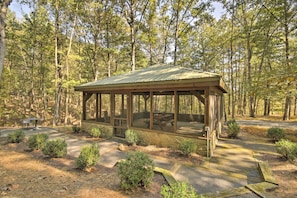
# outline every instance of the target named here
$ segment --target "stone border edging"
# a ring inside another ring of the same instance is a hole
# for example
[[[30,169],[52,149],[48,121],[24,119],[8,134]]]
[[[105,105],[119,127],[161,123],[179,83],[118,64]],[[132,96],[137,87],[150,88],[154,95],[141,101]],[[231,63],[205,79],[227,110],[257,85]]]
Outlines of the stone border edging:
[[[200,195],[200,196],[208,198],[226,198],[231,197],[238,196],[250,193],[254,193],[263,198],[267,197],[265,196],[267,190],[272,190],[278,187],[278,183],[276,179],[273,175],[268,163],[266,162],[258,162],[258,167],[259,171],[262,176],[264,181],[262,182],[257,183],[253,184],[247,184],[246,186],[237,188],[233,188],[229,190],[222,191],[215,193],[198,194]],[[155,167],[153,171],[162,174],[169,186],[173,186],[172,185],[177,182],[170,172],[170,171],[167,170],[159,167]],[[121,161],[125,159],[123,159],[117,162],[114,166],[115,166]]]
[[[223,191],[216,193],[211,193],[203,194],[203,197],[212,198],[214,197],[219,198],[225,198],[230,197],[237,196],[249,193],[254,193],[263,198],[268,197],[265,195],[267,190],[272,190],[278,187],[278,183],[274,176],[273,175],[268,163],[266,162],[258,162],[258,165],[259,171],[262,176],[264,181],[259,183],[251,184],[247,184],[245,187],[235,188],[229,190]]]
[[[266,162],[258,162],[258,167],[260,174],[262,177],[264,181],[258,183],[252,184],[248,184],[245,186],[237,188],[233,188],[229,190],[222,191],[214,193],[199,194],[200,196],[210,198],[224,198],[238,196],[250,193],[254,193],[259,196],[264,198],[267,197],[265,192],[268,190],[272,190],[278,187],[278,183],[270,169],[269,164]],[[171,186],[177,182],[171,173],[171,172],[165,169],[155,166],[154,171],[155,172],[162,174],[169,186]],[[126,160],[124,159],[117,161],[114,166],[115,166],[121,161]]]
[[[159,167],[155,167],[154,170],[156,172],[162,174],[165,179],[169,185],[170,186],[171,186],[175,183],[177,183],[177,182],[170,172],[167,170]]]
[[[246,189],[247,188],[259,196],[264,198],[267,196],[265,195],[267,190],[272,190],[278,187],[278,183],[276,179],[273,175],[268,163],[266,162],[258,162],[258,167],[259,171],[263,178],[264,182],[262,182],[254,184],[250,184],[246,185]]]
[[[268,163],[266,162],[258,162],[258,167],[261,174],[265,182],[267,182],[273,184],[278,185],[278,183],[274,176],[273,175],[272,171],[271,171]]]

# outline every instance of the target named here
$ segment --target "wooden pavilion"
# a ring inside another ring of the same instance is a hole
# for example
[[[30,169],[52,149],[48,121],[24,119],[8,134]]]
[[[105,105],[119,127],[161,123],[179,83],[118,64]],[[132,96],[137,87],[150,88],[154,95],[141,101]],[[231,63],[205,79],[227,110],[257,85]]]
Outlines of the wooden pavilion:
[[[209,156],[213,154],[214,149],[222,129],[223,109],[223,93],[227,92],[226,86],[220,75],[213,73],[207,72],[171,65],[155,65],[146,68],[100,80],[75,86],[74,90],[83,92],[82,121],[81,126],[85,131],[89,131],[94,127],[98,127],[102,129],[104,134],[121,137],[125,137],[125,130],[129,129],[135,131],[140,137],[142,143],[170,147],[177,147],[179,142],[185,139],[190,139],[196,142],[198,146],[198,153]]]

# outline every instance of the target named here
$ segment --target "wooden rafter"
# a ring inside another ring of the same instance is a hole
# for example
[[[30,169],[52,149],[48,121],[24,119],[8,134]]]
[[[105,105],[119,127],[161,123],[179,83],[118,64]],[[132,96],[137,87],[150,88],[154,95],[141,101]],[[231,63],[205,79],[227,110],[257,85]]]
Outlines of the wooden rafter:
[[[190,91],[191,94],[197,97],[198,100],[205,105],[205,98],[197,91]]]

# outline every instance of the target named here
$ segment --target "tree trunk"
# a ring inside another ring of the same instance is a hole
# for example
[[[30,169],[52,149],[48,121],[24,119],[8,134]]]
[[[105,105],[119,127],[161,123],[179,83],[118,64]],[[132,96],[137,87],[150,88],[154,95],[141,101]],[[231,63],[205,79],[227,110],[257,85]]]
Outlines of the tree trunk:
[[[267,97],[264,101],[264,116],[269,116],[270,114],[270,101]]]
[[[290,115],[291,107],[290,109],[291,105],[291,100],[290,96],[286,96],[285,103],[285,107],[284,111],[283,120],[290,120]]]
[[[136,63],[135,62],[136,49],[135,36],[135,31],[134,26],[133,24],[130,28],[131,38],[131,71],[134,71],[136,69],[135,66]]]
[[[166,33],[166,36],[164,40],[164,47],[162,57],[162,61],[163,65],[166,61],[165,61],[167,49],[167,45],[168,41],[166,40],[168,40],[167,35]]]
[[[76,13],[73,21],[73,24],[69,41],[69,44],[67,52],[65,64],[66,64],[66,73],[65,78],[67,82],[68,82],[69,78],[69,61],[71,50],[73,37],[76,25],[77,17],[77,16]],[[69,83],[68,83],[67,83],[65,95],[65,113],[64,124],[67,125],[68,125],[69,121],[69,92],[70,88],[69,87]],[[77,14],[78,8],[78,2],[76,5],[76,12]]]
[[[58,51],[59,51],[60,42],[59,39],[59,5],[58,0],[56,0],[55,3],[55,71],[56,69],[55,78],[55,104],[54,109],[53,126],[56,126],[60,120],[60,107],[62,90],[63,76],[62,74],[61,59],[60,55],[61,56]]]
[[[34,116],[32,115],[32,111],[34,112],[35,110],[33,106],[35,98],[34,95],[35,95],[34,90],[35,85],[34,84],[34,77],[33,79],[34,75],[35,55],[35,50],[33,47],[33,53],[31,59],[31,71],[30,75],[32,79],[31,80],[30,85],[29,98],[30,96],[29,100],[30,116]],[[34,39],[36,38],[31,38]]]
[[[234,119],[235,117],[235,103],[234,88],[235,90],[234,81],[233,58],[233,40],[234,22],[234,0],[232,2],[232,12],[231,29],[230,47],[230,75],[231,93],[231,107],[232,105],[231,114],[231,118]]]
[[[110,45],[109,32],[109,23],[107,20],[106,27],[106,39],[108,52],[107,53],[107,76],[110,77],[111,77],[111,53],[109,49],[110,49]]]
[[[286,53],[285,61],[287,73],[291,71],[289,60],[289,52],[290,48],[289,47],[289,39],[288,41],[289,33],[288,16],[287,17],[288,12],[288,8],[287,1],[284,1],[285,5],[284,12],[284,27],[285,45],[285,55]],[[285,101],[285,105],[283,117],[283,120],[290,120],[291,106],[291,99],[290,92],[286,94]],[[287,85],[288,89],[290,89],[291,83],[290,85],[290,81]]]
[[[237,109],[238,109],[237,111],[239,115],[243,116],[244,114],[244,93],[245,91],[243,81],[239,82],[237,83],[239,83],[238,88],[238,105]],[[241,69],[242,68],[238,67],[238,72],[236,72],[240,74],[241,73]],[[241,62],[237,63],[240,65],[241,65]],[[240,60],[241,58],[242,57],[237,58]],[[239,76],[238,78],[240,78]],[[240,57],[240,54],[239,55]]]
[[[42,119],[44,119],[45,121],[46,117],[46,112],[48,107],[47,104],[47,95],[46,88],[45,79],[44,81],[45,77],[43,73],[42,88],[42,94],[43,98],[42,96],[43,104],[42,115]]]
[[[174,39],[174,65],[178,64],[177,63],[177,53],[178,43],[178,39],[179,33],[178,35],[179,27],[179,2],[178,0],[178,4],[176,12],[175,30]]]
[[[231,108],[230,110],[231,104],[231,95],[232,94],[228,93],[228,110],[227,108],[228,115],[231,115]]]
[[[134,13],[136,8],[135,7],[135,2],[132,1],[130,6],[129,9],[129,16],[126,16],[126,18],[128,22],[130,28],[130,32],[131,56],[131,71],[134,71],[136,66],[135,60],[136,52],[136,43],[135,26],[135,15]]]
[[[255,117],[255,100],[253,91],[250,89],[252,89],[251,84],[252,80],[251,73],[251,61],[252,55],[250,41],[250,31],[247,35],[247,41],[246,45],[247,55],[247,69],[248,73],[247,77],[249,88],[248,93],[249,91],[249,116],[251,117]]]
[[[94,37],[94,41],[93,56],[94,61],[93,62],[93,79],[96,81],[98,78],[99,71],[98,70],[98,47],[99,49],[98,45],[99,47],[98,40],[98,34],[96,33],[92,36]]]
[[[8,7],[12,1],[13,0],[4,0],[6,1],[1,1],[0,7],[1,5],[0,16],[0,81],[1,79],[3,69],[5,54],[6,47],[5,46],[5,22],[7,10]]]
[[[287,72],[290,72],[291,70],[289,60],[289,48],[290,50],[289,43],[289,38],[288,40],[289,34],[289,30],[287,18],[287,11],[285,7],[285,20],[284,18],[285,24],[284,22],[285,28],[285,44],[286,50],[285,48],[286,54],[286,64]],[[290,120],[291,112],[291,98],[290,93],[287,93],[285,101],[285,106],[283,120]],[[290,83],[289,84],[288,82],[287,87],[290,88]],[[287,5],[286,6],[287,8]]]
[[[36,56],[37,52],[36,45],[37,41],[36,34],[37,31],[35,23],[36,25],[37,21],[36,23],[36,15],[34,11],[33,14],[34,12],[33,22],[32,20],[33,26],[33,34],[31,38],[32,46],[32,50],[30,58],[30,66],[31,72],[30,70],[31,82],[30,80],[29,102],[30,116],[37,117],[36,113],[37,111],[37,110],[34,106],[36,105],[35,96],[35,89],[33,88],[36,88],[35,82],[35,78],[34,77],[36,72],[35,71],[36,60],[37,60]]]
[[[252,53],[251,38],[251,32],[252,27],[250,26],[249,26],[247,18],[248,17],[246,12],[245,5],[242,5],[242,11],[244,19],[243,19],[245,31],[246,40],[246,44],[245,48],[246,52],[246,58],[247,76],[248,91],[249,109],[249,116],[251,117],[255,117],[255,112],[256,102],[254,94],[252,88],[252,81],[251,66]]]
[[[296,116],[297,114],[297,97],[295,97],[294,108],[294,116]]]
[[[153,65],[153,55],[152,50],[153,52],[152,48],[152,44],[150,42],[149,47],[149,58],[150,62],[149,60],[149,65]]]

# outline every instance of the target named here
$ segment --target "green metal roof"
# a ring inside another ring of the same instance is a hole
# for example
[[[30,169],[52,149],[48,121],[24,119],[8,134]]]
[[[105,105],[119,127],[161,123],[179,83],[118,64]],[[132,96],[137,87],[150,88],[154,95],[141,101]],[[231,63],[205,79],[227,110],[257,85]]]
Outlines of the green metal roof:
[[[81,85],[75,86],[75,91],[82,91],[89,88],[95,88],[110,86],[117,86],[141,84],[159,83],[172,82],[188,80],[199,79],[205,79],[206,82],[208,78],[209,79],[219,79],[222,77],[218,74],[209,72],[205,72],[193,69],[178,66],[174,66],[169,64],[167,65],[156,65],[148,67],[143,69],[132,71],[128,73],[123,74],[87,83]]]

